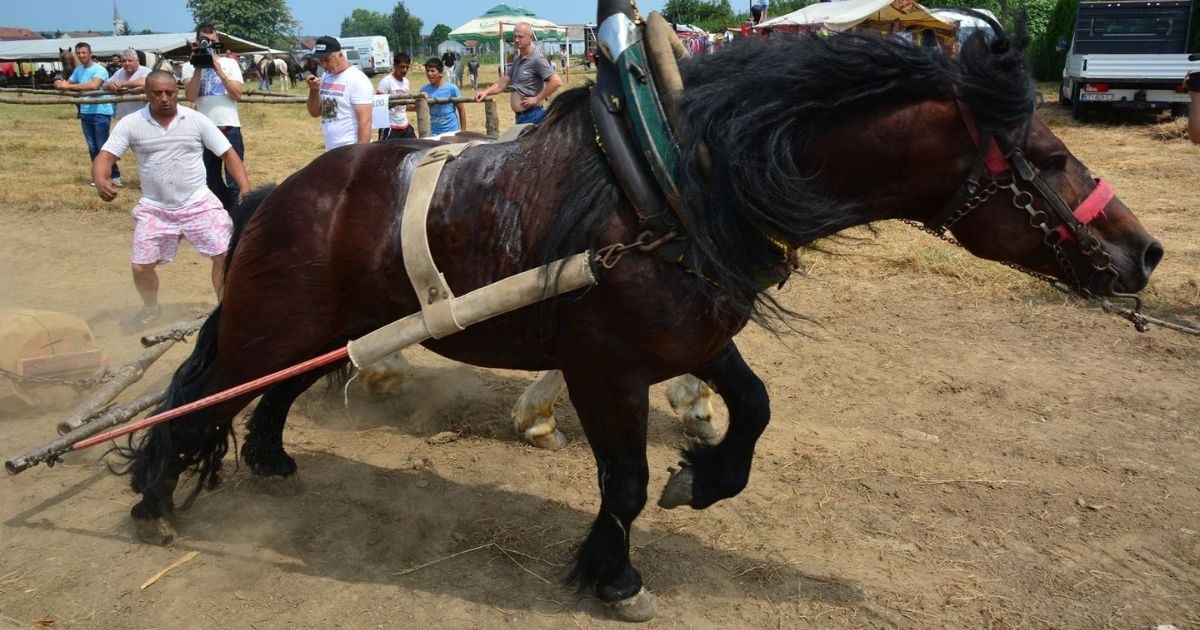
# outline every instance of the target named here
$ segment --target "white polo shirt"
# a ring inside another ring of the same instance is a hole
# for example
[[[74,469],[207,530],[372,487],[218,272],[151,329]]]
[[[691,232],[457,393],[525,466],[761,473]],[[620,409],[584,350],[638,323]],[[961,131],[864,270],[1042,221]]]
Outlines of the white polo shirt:
[[[198,201],[209,193],[202,156],[205,148],[220,156],[231,148],[231,144],[207,117],[187,107],[179,106],[175,119],[164,129],[151,116],[147,105],[133,114],[125,116],[113,127],[108,140],[101,149],[120,158],[129,148],[135,152],[143,195],[139,202],[165,209],[182,208]]]

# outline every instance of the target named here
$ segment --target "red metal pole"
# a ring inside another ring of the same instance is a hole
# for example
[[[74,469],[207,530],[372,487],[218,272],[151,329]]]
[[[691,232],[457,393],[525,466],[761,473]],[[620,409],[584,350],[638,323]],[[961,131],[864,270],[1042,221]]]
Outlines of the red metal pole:
[[[347,347],[343,347],[298,364],[232,388],[138,421],[128,423],[110,431],[82,440],[71,447],[70,451],[78,451],[173,419],[203,408],[250,393],[319,367],[345,359],[349,356]]]

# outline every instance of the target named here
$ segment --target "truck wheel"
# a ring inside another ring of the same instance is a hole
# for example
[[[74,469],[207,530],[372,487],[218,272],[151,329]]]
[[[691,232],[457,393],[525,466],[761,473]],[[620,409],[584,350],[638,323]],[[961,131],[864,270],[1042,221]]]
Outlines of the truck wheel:
[[[1068,83],[1062,82],[1058,90],[1058,101],[1060,105],[1065,108],[1071,108],[1071,100],[1065,96],[1067,89]]]
[[[1189,114],[1189,104],[1175,103],[1171,105],[1170,112],[1172,118],[1181,117],[1186,118]]]
[[[1083,122],[1087,122],[1088,116],[1087,106],[1080,97],[1081,86],[1077,85],[1073,88],[1071,98],[1072,116],[1076,121]]]

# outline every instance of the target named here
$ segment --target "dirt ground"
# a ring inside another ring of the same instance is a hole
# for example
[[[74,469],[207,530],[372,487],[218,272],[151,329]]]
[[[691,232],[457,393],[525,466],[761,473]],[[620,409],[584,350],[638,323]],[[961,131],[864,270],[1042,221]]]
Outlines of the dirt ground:
[[[658,509],[653,504],[685,440],[658,385],[650,415],[651,502],[633,531],[633,559],[660,602],[652,627],[927,627],[1200,628],[1200,339],[1157,328],[1139,335],[1128,323],[898,225],[836,247],[838,255],[806,255],[809,273],[783,290],[782,301],[813,319],[780,338],[753,327],[737,338],[743,353],[770,389],[774,419],[760,442],[750,485],[741,495],[703,511]],[[147,547],[132,539],[126,478],[109,475],[93,449],[0,481],[0,617],[59,628],[336,627],[617,627],[601,603],[561,586],[558,580],[598,508],[595,468],[570,404],[559,403],[560,426],[573,442],[561,452],[541,452],[515,441],[507,411],[532,374],[468,368],[418,349],[409,355],[421,369],[398,399],[375,400],[353,387],[344,400],[313,390],[297,403],[285,439],[301,470],[294,481],[263,482],[229,462],[227,483],[181,514],[180,536],[170,548]],[[136,299],[127,274],[130,192],[110,208],[94,199],[76,162],[47,172],[0,175],[0,292],[3,304],[70,312],[87,319],[114,366],[138,354],[136,340],[117,329]],[[1180,319],[1200,320],[1196,270],[1200,257],[1200,151],[1181,140],[1156,141],[1145,121],[1077,125],[1049,105],[1041,113],[1094,172],[1103,175],[1165,245],[1168,254],[1148,294],[1151,308]],[[186,248],[180,259],[162,270],[167,319],[182,319],[211,303],[205,261]],[[63,411],[9,411],[0,417],[6,459],[50,439]],[[82,151],[75,122],[57,114],[37,121],[46,144],[74,159]],[[180,346],[122,399],[162,386],[188,348]],[[6,150],[41,151],[17,121],[3,127]],[[143,590],[141,583],[190,552],[199,554]],[[60,199],[57,205],[17,190],[33,181]],[[431,445],[426,438],[443,431],[461,432],[458,441]],[[273,174],[259,162],[250,169],[257,182]],[[247,147],[269,141],[248,128]]]

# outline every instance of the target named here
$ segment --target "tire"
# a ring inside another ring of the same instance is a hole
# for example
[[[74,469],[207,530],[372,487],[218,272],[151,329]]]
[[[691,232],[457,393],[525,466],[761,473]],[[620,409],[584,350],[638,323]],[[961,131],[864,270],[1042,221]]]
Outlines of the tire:
[[[1180,117],[1185,118],[1189,115],[1189,104],[1175,103],[1170,106],[1170,113],[1171,117],[1176,118]]]
[[[1058,92],[1058,101],[1060,105],[1065,108],[1070,108],[1072,101],[1065,95],[1068,85],[1065,80],[1060,85]]]
[[[1088,118],[1088,107],[1080,97],[1081,85],[1076,85],[1072,90],[1071,100],[1072,116],[1075,120],[1081,122],[1087,122]]]

